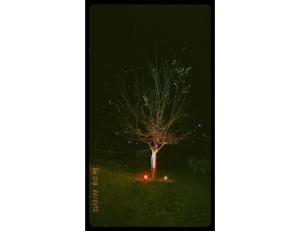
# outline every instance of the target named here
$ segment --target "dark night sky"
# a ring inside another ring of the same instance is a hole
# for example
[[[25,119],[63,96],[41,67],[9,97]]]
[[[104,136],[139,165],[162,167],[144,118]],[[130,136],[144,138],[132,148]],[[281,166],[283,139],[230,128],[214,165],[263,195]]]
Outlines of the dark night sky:
[[[201,123],[203,125],[201,133],[210,136],[211,110],[211,36],[210,7],[205,5],[105,5],[92,5],[90,9],[90,41],[90,64],[89,68],[90,74],[89,78],[90,84],[90,139],[93,141],[96,136],[98,142],[109,142],[110,133],[113,134],[113,127],[115,120],[107,112],[107,100],[115,93],[114,84],[121,72],[132,68],[134,69],[145,66],[147,61],[154,61],[154,56],[157,48],[159,57],[164,58],[173,58],[175,54],[180,54],[183,47],[187,47],[182,58],[184,66],[192,66],[192,70],[188,77],[191,81],[191,103],[189,112],[191,119]]]

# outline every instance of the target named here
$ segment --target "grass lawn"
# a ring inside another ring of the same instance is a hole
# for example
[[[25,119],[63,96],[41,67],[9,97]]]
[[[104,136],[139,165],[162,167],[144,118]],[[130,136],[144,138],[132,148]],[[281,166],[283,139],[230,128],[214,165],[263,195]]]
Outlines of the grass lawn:
[[[211,218],[211,199],[210,176],[200,176],[178,172],[165,172],[161,169],[158,169],[158,177],[166,175],[175,179],[176,183],[170,183],[150,182],[148,183],[136,181],[136,176],[142,173],[142,170],[135,170],[112,163],[94,163],[90,166],[99,168],[99,183],[98,187],[99,195],[99,213],[90,212],[90,224],[93,226],[171,226],[209,226]]]

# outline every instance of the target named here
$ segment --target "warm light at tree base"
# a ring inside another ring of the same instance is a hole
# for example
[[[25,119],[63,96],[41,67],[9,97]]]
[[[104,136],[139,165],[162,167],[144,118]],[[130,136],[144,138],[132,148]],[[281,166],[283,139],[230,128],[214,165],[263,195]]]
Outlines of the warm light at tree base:
[[[135,179],[138,181],[146,183],[152,183],[156,182],[159,183],[175,183],[175,180],[166,175],[161,177],[157,177],[155,178],[151,177],[151,173],[144,173],[146,172],[139,174]]]

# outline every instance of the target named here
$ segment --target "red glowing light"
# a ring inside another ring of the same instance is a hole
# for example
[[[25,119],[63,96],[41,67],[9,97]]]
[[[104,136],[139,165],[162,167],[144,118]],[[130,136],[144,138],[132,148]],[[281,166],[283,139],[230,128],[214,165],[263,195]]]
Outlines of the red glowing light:
[[[142,177],[146,180],[148,179],[148,175],[146,174]]]

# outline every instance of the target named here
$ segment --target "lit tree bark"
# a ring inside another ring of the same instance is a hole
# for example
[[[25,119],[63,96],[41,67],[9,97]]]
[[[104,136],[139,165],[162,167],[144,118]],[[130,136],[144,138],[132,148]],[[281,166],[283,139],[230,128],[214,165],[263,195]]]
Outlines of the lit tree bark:
[[[157,165],[156,163],[157,157],[156,153],[158,152],[152,151],[151,158],[151,166],[152,180],[155,180],[156,177]]]

